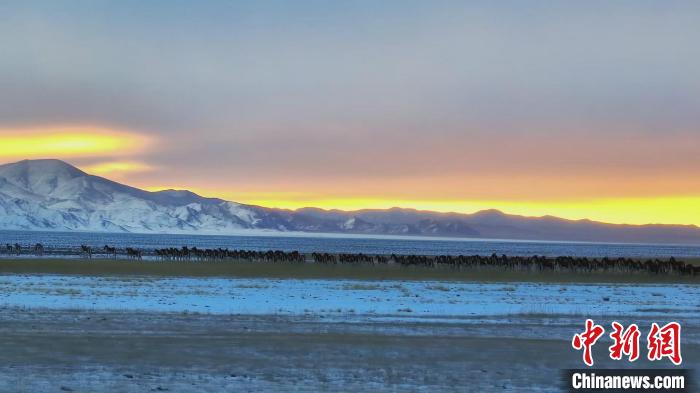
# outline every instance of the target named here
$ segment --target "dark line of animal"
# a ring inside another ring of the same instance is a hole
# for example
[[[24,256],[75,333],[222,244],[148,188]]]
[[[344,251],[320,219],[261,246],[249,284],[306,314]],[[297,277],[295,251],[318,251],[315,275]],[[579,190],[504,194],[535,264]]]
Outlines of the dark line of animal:
[[[9,255],[21,255],[22,253],[22,246],[18,243],[13,244],[7,243],[5,245],[5,252]],[[39,243],[38,243],[33,247],[28,247],[36,253],[37,249],[37,246],[41,246],[42,254],[43,252],[44,246],[43,246]]]
[[[13,245],[7,243],[5,248],[6,252],[9,256],[11,254],[20,255],[21,253],[22,247],[17,242]]]
[[[420,255],[379,255],[343,253],[337,254],[312,252],[307,261],[307,255],[296,251],[284,251],[276,250],[258,251],[229,249],[225,248],[205,249],[184,246],[180,248],[166,248],[156,249],[146,254],[162,261],[237,261],[281,263],[354,264],[386,265],[394,264],[406,267],[436,267],[458,269],[492,269],[539,272],[544,271],[582,273],[647,273],[652,274],[700,276],[700,267],[687,264],[672,257],[668,260],[653,259],[639,260],[628,258],[593,258],[564,256],[553,258],[541,256],[510,256],[493,254],[489,256],[477,255],[440,255],[436,256]],[[139,249],[128,247],[124,249],[124,254],[120,254],[118,248],[105,245],[102,249],[104,253],[116,259],[118,254],[123,255],[130,259],[141,260],[145,252]],[[21,255],[23,248],[18,242],[12,245],[8,243],[5,247],[7,254]],[[29,248],[35,255],[43,255],[50,252],[40,242]],[[92,258],[93,250],[90,246],[81,245],[79,254],[86,258]],[[66,249],[58,249],[53,252],[66,253]]]
[[[460,255],[456,256],[444,255],[437,256],[411,255],[370,256],[362,254],[346,254],[312,253],[314,262],[324,264],[348,263],[355,264],[365,263],[376,264],[394,263],[407,267],[415,266],[430,267],[448,267],[460,270],[464,269],[497,268],[503,270],[534,271],[579,272],[591,273],[596,272],[613,272],[626,273],[645,272],[653,274],[700,275],[700,266],[695,266],[678,261],[671,257],[667,262],[658,259],[642,261],[626,258],[615,258],[590,259],[585,257],[563,257],[549,258],[537,255],[528,257],[499,255],[484,256],[478,255],[466,256]]]
[[[664,261],[658,259],[642,261],[629,258],[608,258],[562,257],[550,258],[538,255],[526,257],[493,254],[489,256],[476,255],[468,256],[460,255],[456,256],[446,255],[433,256],[419,255],[401,255],[393,254],[389,256],[360,254],[349,254],[311,253],[313,263],[324,264],[396,264],[407,267],[415,266],[432,267],[447,267],[455,269],[468,269],[495,268],[503,270],[572,272],[599,273],[611,272],[624,273],[644,272],[654,274],[700,275],[700,267],[678,261],[674,258]],[[219,249],[203,249],[184,247],[180,248],[155,249],[155,255],[162,260],[191,261],[243,260],[248,261],[279,262],[291,262],[302,263],[306,261],[305,255],[298,252],[271,251],[254,251]]]
[[[92,258],[92,248],[88,246],[84,245],[81,245],[81,252],[82,256],[89,259]]]
[[[42,256],[44,253],[44,246],[40,243],[36,243],[33,248],[33,251],[34,255],[38,256]]]
[[[117,250],[116,247],[111,247],[107,245],[106,244],[103,248],[105,254],[111,255],[113,259],[116,259],[117,254]]]
[[[131,259],[140,260],[142,259],[142,251],[138,249],[128,247],[125,249],[127,257]]]
[[[200,249],[196,247],[184,247],[180,248],[164,248],[155,250],[155,255],[163,260],[190,261],[188,260],[203,261],[230,260],[239,260],[265,262],[282,262],[301,263],[305,262],[305,256],[297,251],[287,252],[277,250],[259,251],[233,250],[219,248],[217,249]]]

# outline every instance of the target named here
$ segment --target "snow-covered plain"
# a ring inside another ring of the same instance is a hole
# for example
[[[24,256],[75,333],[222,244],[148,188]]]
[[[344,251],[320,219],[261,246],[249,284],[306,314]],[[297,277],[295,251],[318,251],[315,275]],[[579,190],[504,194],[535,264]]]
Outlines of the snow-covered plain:
[[[167,391],[190,392],[255,391],[451,392],[456,391],[557,392],[562,390],[557,376],[562,369],[581,367],[581,354],[571,348],[571,335],[581,330],[586,317],[608,327],[612,319],[646,328],[653,322],[679,321],[683,327],[683,351],[686,369],[698,368],[700,338],[700,285],[630,285],[405,281],[117,277],[38,275],[0,275],[0,391]],[[596,363],[604,368],[669,367],[667,363],[651,364],[643,359],[633,364],[614,361],[605,356],[609,340],[606,335],[596,349]]]
[[[527,283],[477,283],[425,281],[417,282],[391,281],[191,278],[103,277],[32,275],[7,275],[0,277],[0,305],[11,307],[145,311],[162,312],[190,312],[220,314],[286,314],[345,315],[439,317],[457,318],[462,317],[531,314],[561,314],[599,316],[636,316],[663,313],[681,313],[686,317],[700,317],[700,285],[614,285]]]

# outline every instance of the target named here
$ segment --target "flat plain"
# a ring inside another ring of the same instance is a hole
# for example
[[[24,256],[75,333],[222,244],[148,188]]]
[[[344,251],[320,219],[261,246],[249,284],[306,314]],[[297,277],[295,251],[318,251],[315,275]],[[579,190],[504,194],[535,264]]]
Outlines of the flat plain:
[[[2,274],[0,284],[0,391],[23,392],[150,392],[293,391],[304,392],[386,392],[409,391],[442,392],[561,392],[561,369],[582,367],[581,353],[571,348],[571,336],[583,330],[585,318],[591,318],[608,329],[612,320],[638,324],[645,333],[652,322],[680,321],[683,327],[683,368],[700,369],[700,285],[679,283],[653,283],[493,282],[452,280],[302,279],[118,275]],[[596,367],[671,368],[670,361],[628,363],[608,359],[609,337],[604,337],[594,349]]]
[[[557,392],[563,390],[560,374],[563,368],[581,368],[581,354],[570,348],[570,333],[582,329],[582,319],[569,316],[545,315],[506,316],[458,321],[421,320],[388,321],[347,318],[330,322],[318,316],[181,314],[115,311],[1,309],[0,314],[0,392],[147,392],[151,391],[192,392],[242,391],[247,392],[399,392]],[[700,349],[697,320],[684,322],[684,368],[697,370],[700,366]],[[654,364],[641,360],[633,364],[609,360],[606,353],[609,342],[602,340],[593,350],[597,367],[670,367],[670,362]],[[633,319],[642,326],[648,321]]]

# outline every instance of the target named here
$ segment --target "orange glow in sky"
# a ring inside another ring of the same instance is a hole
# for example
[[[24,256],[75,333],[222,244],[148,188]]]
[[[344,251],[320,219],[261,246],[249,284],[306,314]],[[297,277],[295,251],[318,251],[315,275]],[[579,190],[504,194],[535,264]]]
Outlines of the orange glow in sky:
[[[625,198],[572,201],[495,201],[445,200],[404,200],[373,198],[366,198],[311,200],[307,202],[280,199],[276,200],[265,199],[240,201],[258,205],[293,209],[308,206],[330,209],[353,210],[372,208],[381,209],[397,207],[444,212],[473,213],[481,210],[497,209],[506,213],[527,216],[540,216],[549,215],[573,220],[586,219],[611,223],[640,225],[654,223],[700,225],[700,197],[655,197],[653,198]]]
[[[293,209],[307,206],[343,210],[398,207],[469,213],[489,208],[527,216],[551,216],[616,223],[700,224],[700,55],[699,2],[593,2],[557,2],[556,6],[507,5],[486,1],[420,2],[325,2],[296,2],[293,8],[282,2],[188,2],[184,7],[156,6],[150,2],[82,2],[69,10],[60,2],[14,2],[3,2],[0,29],[0,163],[42,158],[60,158],[90,173],[149,190],[176,188],[237,202]],[[150,18],[156,8],[162,18]]]
[[[94,164],[80,166],[81,169],[86,172],[92,174],[105,177],[115,176],[120,178],[128,174],[133,173],[144,172],[154,170],[155,168],[145,163],[134,161],[109,161],[107,162],[101,162]]]
[[[57,128],[37,129],[0,129],[0,159],[64,158],[87,157],[93,157],[109,155],[127,155],[141,152],[149,146],[150,138],[137,134],[93,127],[61,127]]]
[[[507,213],[528,216],[548,215],[574,220],[583,219],[622,224],[649,224],[654,223],[700,225],[700,196],[696,196],[684,173],[656,176],[656,188],[649,188],[647,177],[629,174],[619,183],[619,174],[582,176],[573,179],[556,175],[530,177],[499,174],[467,174],[455,177],[429,176],[331,179],[296,177],[292,183],[273,178],[253,177],[243,181],[225,177],[211,179],[206,169],[181,172],[162,165],[148,163],[153,138],[136,133],[96,127],[59,127],[39,130],[1,130],[0,159],[7,161],[29,158],[65,158],[87,172],[153,191],[169,188],[188,189],[201,195],[243,203],[289,209],[312,207],[347,210],[382,209],[397,207],[444,212],[472,213],[487,209],[497,209]],[[182,182],[177,187],[168,187],[156,185],[157,180]],[[690,191],[685,196],[678,192],[685,188]]]
[[[607,223],[641,225],[648,224],[667,224],[700,225],[700,197],[676,196],[668,196],[635,198],[631,197],[544,201],[484,200],[416,200],[374,197],[330,198],[319,197],[309,193],[281,192],[243,193],[232,190],[187,187],[187,189],[203,196],[216,197],[241,203],[295,210],[304,207],[315,207],[325,209],[356,210],[367,209],[386,209],[395,207],[442,212],[471,213],[489,209],[497,209],[509,214],[537,217],[549,215],[572,220],[588,219]],[[182,189],[186,187],[143,187],[151,192],[166,189]]]

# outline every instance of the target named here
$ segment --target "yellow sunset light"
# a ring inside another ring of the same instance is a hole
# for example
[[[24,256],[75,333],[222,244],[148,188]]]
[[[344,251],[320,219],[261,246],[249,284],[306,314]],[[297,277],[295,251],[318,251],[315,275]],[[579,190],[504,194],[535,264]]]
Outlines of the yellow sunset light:
[[[376,198],[320,199],[299,200],[279,198],[237,200],[241,202],[271,207],[294,209],[311,206],[327,209],[355,210],[364,209],[385,209],[393,207],[410,208],[442,212],[473,213],[481,210],[497,209],[509,214],[528,216],[542,216],[549,215],[572,220],[587,219],[609,223],[642,225],[655,223],[668,224],[700,225],[700,197],[671,197],[637,198],[619,198],[573,201],[564,200],[558,201],[508,201],[408,200]]]
[[[114,162],[106,162],[94,164],[93,165],[81,166],[82,170],[88,173],[101,176],[149,171],[155,169],[151,166],[144,163],[132,161],[116,161]]]
[[[0,159],[19,159],[53,157],[57,158],[111,155],[123,155],[130,154],[144,150],[150,144],[150,138],[141,135],[98,128],[65,127],[67,128],[54,128],[45,130],[25,129],[0,130]]]
[[[241,203],[294,210],[305,207],[315,207],[325,209],[355,210],[368,209],[386,209],[394,207],[441,212],[472,213],[489,209],[496,209],[505,213],[531,217],[550,216],[573,220],[588,219],[607,223],[640,225],[649,224],[675,224],[700,226],[700,196],[678,196],[605,198],[580,200],[528,201],[490,200],[412,200],[397,198],[363,197],[339,198],[316,196],[310,193],[270,192],[240,192],[211,188],[165,187],[144,187],[152,192],[169,188],[178,189],[188,189],[203,196],[220,198]]]

